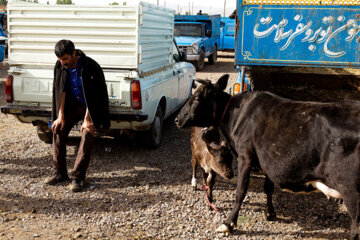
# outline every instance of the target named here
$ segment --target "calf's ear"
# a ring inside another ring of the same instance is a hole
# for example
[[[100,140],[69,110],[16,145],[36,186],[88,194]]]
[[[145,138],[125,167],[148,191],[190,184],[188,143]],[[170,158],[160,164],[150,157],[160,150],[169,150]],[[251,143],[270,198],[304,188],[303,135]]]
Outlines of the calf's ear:
[[[228,82],[229,76],[230,75],[226,74],[224,75],[218,79],[217,83],[215,84],[215,88],[219,90],[220,91],[226,90],[225,89],[226,87]]]
[[[212,143],[206,145],[209,152],[213,155],[215,155],[217,151],[219,151],[221,147],[221,146],[218,145],[213,142],[210,142]]]
[[[202,134],[202,139],[208,146],[212,144],[213,143],[218,144],[220,141],[220,135],[217,129],[211,126]]]

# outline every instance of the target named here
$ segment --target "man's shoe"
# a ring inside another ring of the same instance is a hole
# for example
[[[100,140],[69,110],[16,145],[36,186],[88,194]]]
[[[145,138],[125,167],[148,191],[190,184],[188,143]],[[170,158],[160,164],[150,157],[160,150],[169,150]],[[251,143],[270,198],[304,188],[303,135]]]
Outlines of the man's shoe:
[[[79,192],[83,190],[84,188],[84,180],[78,179],[73,179],[71,184],[70,185],[70,190],[73,192]]]
[[[54,185],[68,180],[69,178],[68,176],[64,177],[62,175],[58,174],[55,175],[55,176],[48,178],[44,181],[44,183],[50,185]]]

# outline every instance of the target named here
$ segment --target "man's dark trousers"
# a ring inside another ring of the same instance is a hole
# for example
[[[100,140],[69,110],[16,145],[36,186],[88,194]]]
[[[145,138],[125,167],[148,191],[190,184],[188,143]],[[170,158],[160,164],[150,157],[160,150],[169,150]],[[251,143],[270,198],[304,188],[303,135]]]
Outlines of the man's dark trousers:
[[[59,175],[60,174],[63,177],[67,177],[66,154],[66,144],[68,136],[73,126],[80,121],[84,119],[86,112],[86,108],[85,104],[82,104],[73,102],[73,104],[65,104],[64,115],[65,123],[62,131],[59,130],[58,134],[53,133],[53,161],[54,167]],[[86,173],[87,168],[88,168],[91,156],[91,151],[93,143],[93,135],[89,132],[83,128],[81,135],[81,140],[79,148],[74,167],[71,173],[71,177],[74,179],[78,179],[82,180],[85,179]]]

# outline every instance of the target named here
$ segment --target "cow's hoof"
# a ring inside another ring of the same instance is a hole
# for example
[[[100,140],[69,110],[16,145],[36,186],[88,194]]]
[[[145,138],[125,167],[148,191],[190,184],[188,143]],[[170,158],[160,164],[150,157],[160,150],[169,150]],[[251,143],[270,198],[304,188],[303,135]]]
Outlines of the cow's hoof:
[[[264,212],[264,217],[266,221],[275,221],[276,219],[276,213],[271,213],[271,214]]]
[[[230,233],[231,231],[231,229],[226,224],[222,224],[221,226],[216,229],[216,232],[226,233]]]
[[[197,182],[196,178],[193,177],[191,181],[191,185],[194,191],[196,191],[196,188]]]

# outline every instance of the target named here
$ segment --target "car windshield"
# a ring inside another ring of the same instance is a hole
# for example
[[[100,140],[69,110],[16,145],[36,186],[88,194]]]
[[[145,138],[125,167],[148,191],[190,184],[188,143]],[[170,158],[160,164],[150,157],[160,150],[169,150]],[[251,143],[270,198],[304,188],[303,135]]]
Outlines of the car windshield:
[[[174,34],[176,36],[187,36],[198,37],[202,37],[202,25],[200,24],[189,24],[179,23],[175,23]]]

